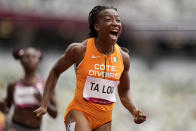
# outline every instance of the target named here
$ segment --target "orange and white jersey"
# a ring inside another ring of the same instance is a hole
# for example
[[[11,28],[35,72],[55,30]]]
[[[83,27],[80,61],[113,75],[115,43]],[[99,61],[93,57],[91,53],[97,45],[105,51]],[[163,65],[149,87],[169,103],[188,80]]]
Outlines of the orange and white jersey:
[[[116,102],[115,94],[119,81],[121,74],[124,68],[123,62],[119,47],[116,43],[114,46],[114,52],[110,55],[105,55],[101,53],[97,50],[94,42],[95,38],[90,38],[88,41],[84,58],[77,68],[77,85],[76,94],[78,91],[83,98],[89,102],[100,104],[107,104],[111,103]],[[77,93],[76,96],[77,98]]]
[[[114,46],[114,50],[112,54],[110,55],[105,55],[101,53],[96,49],[95,42],[95,38],[89,38],[87,42],[85,55],[83,59],[79,65],[76,68],[77,86],[75,90],[75,95],[74,99],[70,102],[65,114],[65,120],[67,115],[71,110],[77,110],[82,112],[89,115],[85,115],[86,117],[90,115],[91,116],[97,120],[98,124],[93,120],[94,124],[91,125],[92,129],[94,129],[102,123],[107,122],[112,120],[112,112],[114,105],[116,101],[115,93],[117,89],[121,75],[124,69],[124,66],[120,50],[120,48],[116,43]]]

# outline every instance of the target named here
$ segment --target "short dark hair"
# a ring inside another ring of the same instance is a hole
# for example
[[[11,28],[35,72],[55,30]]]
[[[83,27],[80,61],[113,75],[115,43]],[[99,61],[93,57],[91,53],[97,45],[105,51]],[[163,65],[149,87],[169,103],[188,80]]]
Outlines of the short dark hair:
[[[113,9],[117,11],[117,9],[111,6],[112,7],[106,6],[102,6],[98,5],[100,6],[95,6],[90,12],[88,18],[89,27],[90,31],[89,33],[89,37],[95,37],[95,39],[98,35],[97,32],[94,28],[94,25],[97,21],[97,17],[102,10],[109,9]]]

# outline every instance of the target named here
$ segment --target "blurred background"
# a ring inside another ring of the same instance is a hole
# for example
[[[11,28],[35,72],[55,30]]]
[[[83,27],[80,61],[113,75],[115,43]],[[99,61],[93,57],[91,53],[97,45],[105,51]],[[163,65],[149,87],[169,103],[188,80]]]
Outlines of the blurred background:
[[[145,131],[195,131],[196,129],[196,50],[196,1],[192,0],[122,0],[49,0],[0,0],[0,100],[6,96],[7,83],[17,80],[23,76],[23,71],[19,62],[14,60],[11,54],[13,48],[20,47],[33,46],[41,49],[44,54],[44,58],[40,66],[39,70],[44,78],[46,78],[51,67],[64,52],[67,46],[71,43],[76,42],[80,42],[88,38],[88,14],[95,5],[110,5],[117,8],[123,24],[123,30],[121,36],[118,41],[119,45],[130,49],[131,66],[130,71],[132,97],[137,105],[148,115],[147,120],[144,124],[138,125],[134,124],[132,116],[128,112],[121,104],[118,99],[114,109],[112,131]],[[58,82],[56,90],[57,94],[59,115],[55,121],[48,116],[44,117],[44,121],[42,127],[43,131],[65,131],[63,120],[65,110],[69,102],[74,97],[75,79],[75,73],[72,67],[62,74]]]

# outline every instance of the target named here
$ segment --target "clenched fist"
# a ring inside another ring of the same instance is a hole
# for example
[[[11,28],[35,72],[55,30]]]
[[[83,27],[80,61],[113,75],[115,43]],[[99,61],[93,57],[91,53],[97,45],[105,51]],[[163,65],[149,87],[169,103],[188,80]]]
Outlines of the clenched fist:
[[[139,110],[135,110],[137,111],[133,114],[134,120],[134,121],[136,124],[140,124],[144,122],[146,120],[146,116],[145,113]]]

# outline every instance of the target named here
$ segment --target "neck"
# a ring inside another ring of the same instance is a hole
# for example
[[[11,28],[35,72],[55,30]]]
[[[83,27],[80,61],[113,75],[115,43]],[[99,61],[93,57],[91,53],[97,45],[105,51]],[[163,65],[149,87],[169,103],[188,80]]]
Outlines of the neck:
[[[36,71],[26,71],[25,73],[24,82],[28,84],[32,84],[36,82],[37,80],[37,75]]]
[[[104,53],[102,54],[108,55],[112,54],[114,50],[114,44],[116,43],[111,43],[107,41],[102,40],[98,38],[95,38],[95,45],[99,52]]]

